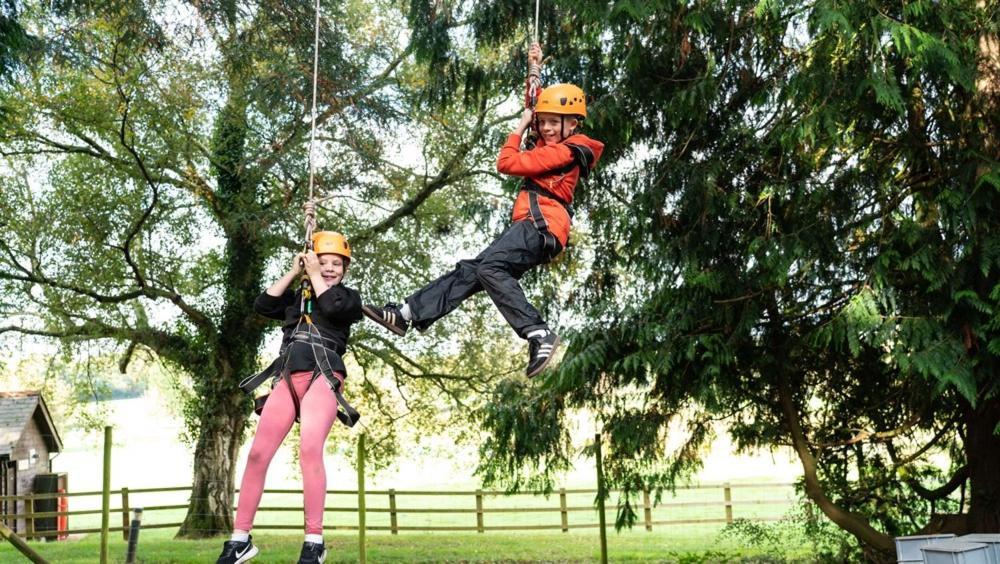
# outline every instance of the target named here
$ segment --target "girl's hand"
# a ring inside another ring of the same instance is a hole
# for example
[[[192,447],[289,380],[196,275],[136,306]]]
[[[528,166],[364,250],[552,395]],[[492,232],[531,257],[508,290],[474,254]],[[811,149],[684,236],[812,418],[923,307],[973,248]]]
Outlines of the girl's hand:
[[[540,65],[543,58],[543,54],[540,46],[537,42],[531,44],[528,54],[528,60],[529,64],[538,64]]]
[[[311,251],[299,254],[303,260],[306,273],[311,277],[316,276],[320,274],[320,266],[318,257],[315,252]]]
[[[294,256],[289,274],[294,277],[298,276],[302,273],[303,269],[304,253],[299,253]]]

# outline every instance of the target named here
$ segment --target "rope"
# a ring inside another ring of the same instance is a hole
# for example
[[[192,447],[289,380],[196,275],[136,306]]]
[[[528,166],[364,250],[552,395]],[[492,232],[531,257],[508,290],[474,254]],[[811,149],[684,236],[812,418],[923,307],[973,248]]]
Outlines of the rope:
[[[534,63],[530,63],[528,72],[527,107],[533,109],[537,101],[538,93],[541,89],[541,61]],[[533,43],[538,43],[538,36],[539,14],[540,0],[535,1],[535,9]]]
[[[312,85],[311,126],[309,149],[309,199],[312,200],[314,195],[314,169],[315,171],[314,154],[315,134],[316,126],[316,106],[318,75],[318,60],[320,13],[320,0],[316,0],[315,5],[314,40],[314,53]]]
[[[319,40],[320,18],[320,0],[316,0],[315,5],[314,38],[313,52],[314,51],[312,86],[311,125],[308,156],[309,166],[309,196],[304,205],[305,250],[309,250],[312,245],[312,237],[316,227],[316,207],[322,202],[332,198],[332,196],[316,199],[315,194],[315,147],[316,119],[317,113],[316,109],[318,81]]]
[[[535,9],[534,32],[533,39],[536,44],[538,41],[538,30],[539,14],[540,0],[536,0],[535,5]]]

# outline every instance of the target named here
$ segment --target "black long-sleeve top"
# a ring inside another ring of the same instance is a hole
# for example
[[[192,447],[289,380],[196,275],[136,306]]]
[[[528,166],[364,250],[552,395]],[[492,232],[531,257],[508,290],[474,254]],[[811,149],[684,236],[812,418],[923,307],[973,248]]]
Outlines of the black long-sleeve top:
[[[341,358],[346,351],[346,347],[350,334],[350,326],[362,318],[362,304],[360,294],[355,290],[339,284],[329,288],[314,299],[314,307],[311,319],[323,338],[322,343],[328,348],[334,350],[338,354],[328,354],[332,369],[342,373],[346,378],[346,369]],[[256,298],[253,309],[262,316],[282,322],[283,336],[281,349],[289,354],[288,367],[291,372],[302,371],[313,371],[316,367],[315,353],[307,343],[292,340],[292,334],[300,319],[301,291],[293,291],[289,289],[281,296],[272,296],[265,291]],[[305,329],[305,321],[300,329]]]

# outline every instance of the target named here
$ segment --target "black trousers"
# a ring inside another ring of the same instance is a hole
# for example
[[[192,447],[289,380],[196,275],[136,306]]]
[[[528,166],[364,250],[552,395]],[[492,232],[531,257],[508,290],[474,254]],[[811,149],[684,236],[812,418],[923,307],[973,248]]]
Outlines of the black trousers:
[[[554,257],[544,251],[542,236],[530,221],[520,221],[512,224],[496,239],[474,259],[460,261],[454,270],[433,281],[407,298],[411,313],[413,326],[420,330],[425,330],[437,320],[453,310],[464,300],[480,291],[485,290],[511,327],[524,339],[529,332],[539,329],[547,329],[547,325],[539,313],[527,300],[518,280],[531,268],[548,262]]]

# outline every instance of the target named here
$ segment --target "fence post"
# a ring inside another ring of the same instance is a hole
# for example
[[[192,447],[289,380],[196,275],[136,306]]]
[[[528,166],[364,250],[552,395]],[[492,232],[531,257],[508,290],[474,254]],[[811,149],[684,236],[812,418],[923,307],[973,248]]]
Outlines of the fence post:
[[[562,532],[568,532],[568,522],[567,499],[565,488],[560,488],[560,504]]]
[[[35,501],[33,493],[24,499],[26,533],[25,538],[27,540],[32,540],[35,535],[35,530],[34,503]]]
[[[358,479],[358,508],[359,530],[359,563],[366,564],[366,514],[365,491],[365,471],[366,449],[366,435],[363,431],[359,436],[358,445],[357,477]]]
[[[110,515],[110,476],[111,452],[112,426],[106,426],[104,436],[103,484],[102,493],[102,510],[101,529],[100,564],[107,564],[108,560],[108,538]]]
[[[608,564],[608,559],[606,529],[605,499],[606,491],[603,468],[601,434],[597,433],[595,437],[596,464],[597,474],[598,503],[599,515],[601,558],[601,564]]]
[[[394,489],[390,488],[389,493],[390,522],[391,534],[398,535],[397,507],[396,509],[396,495]]]
[[[15,549],[35,564],[48,564],[48,562],[34,551],[30,546],[15,533],[8,528],[1,520],[0,523],[0,538],[8,540],[13,545]],[[16,513],[16,504],[14,510]]]
[[[651,507],[650,492],[648,488],[644,488],[643,493],[644,516],[645,522],[645,527],[647,531],[652,531],[652,518]]]
[[[730,483],[724,483],[724,495],[726,516],[726,520],[727,524],[731,524],[733,520],[732,496]]]
[[[129,515],[130,510],[129,503],[129,491],[127,487],[123,487],[121,491],[122,505],[122,534],[124,542],[129,540],[129,526],[130,528]]]
[[[484,525],[483,502],[483,493],[481,489],[476,489],[476,508],[477,530],[478,533],[484,533]]]

